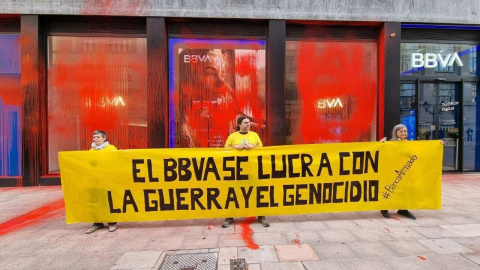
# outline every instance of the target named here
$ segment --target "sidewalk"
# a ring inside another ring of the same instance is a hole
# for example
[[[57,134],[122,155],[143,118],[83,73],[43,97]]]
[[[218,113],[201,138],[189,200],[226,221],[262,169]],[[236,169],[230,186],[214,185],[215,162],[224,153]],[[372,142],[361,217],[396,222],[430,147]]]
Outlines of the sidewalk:
[[[220,228],[221,219],[210,219],[129,223],[119,223],[117,231],[110,234],[106,228],[89,235],[84,233],[92,224],[80,224],[66,225],[61,187],[0,188],[0,269],[180,269],[190,265],[198,269],[230,269],[230,259],[245,259],[249,270],[283,269],[480,269],[480,174],[445,174],[442,180],[442,210],[419,210],[411,211],[418,217],[415,221],[404,218],[391,211],[392,219],[384,219],[378,211],[269,217],[271,227],[265,228],[252,218],[236,219],[234,224],[228,228]],[[252,238],[248,234],[248,229],[252,229]]]

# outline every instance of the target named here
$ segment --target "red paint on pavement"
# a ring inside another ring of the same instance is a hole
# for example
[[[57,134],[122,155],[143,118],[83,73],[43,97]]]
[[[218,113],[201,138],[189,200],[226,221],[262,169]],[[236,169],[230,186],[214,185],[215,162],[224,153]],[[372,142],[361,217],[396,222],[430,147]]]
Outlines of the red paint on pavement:
[[[34,225],[48,218],[62,215],[64,213],[56,211],[64,208],[64,202],[63,198],[43,206],[24,214],[0,224],[0,236],[10,233],[14,231]]]
[[[390,233],[391,233],[389,229],[387,228],[384,229],[386,230]]]
[[[394,217],[390,217],[393,219],[401,222],[406,222],[402,220]]]
[[[257,249],[260,247],[255,243],[254,242],[252,236],[253,232],[250,226],[250,224],[257,218],[253,217],[250,217],[248,218],[239,225],[242,227],[242,238],[244,241],[247,247],[251,249]]]
[[[426,260],[426,258],[422,256],[416,256],[419,258],[424,261]]]

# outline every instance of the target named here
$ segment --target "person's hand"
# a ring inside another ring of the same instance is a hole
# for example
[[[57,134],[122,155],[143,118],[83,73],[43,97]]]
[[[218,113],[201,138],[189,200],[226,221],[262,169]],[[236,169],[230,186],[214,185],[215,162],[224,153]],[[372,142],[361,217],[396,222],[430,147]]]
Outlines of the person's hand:
[[[232,147],[238,150],[240,150],[244,149],[244,145],[240,145],[242,144],[238,145],[235,145]]]
[[[382,142],[386,142],[387,141],[387,137],[383,137],[380,141]]]
[[[440,140],[440,144],[443,145],[445,144],[443,140],[441,138]]]
[[[252,144],[248,144],[244,146],[244,149],[248,149],[247,150],[251,149],[256,148],[256,145]]]

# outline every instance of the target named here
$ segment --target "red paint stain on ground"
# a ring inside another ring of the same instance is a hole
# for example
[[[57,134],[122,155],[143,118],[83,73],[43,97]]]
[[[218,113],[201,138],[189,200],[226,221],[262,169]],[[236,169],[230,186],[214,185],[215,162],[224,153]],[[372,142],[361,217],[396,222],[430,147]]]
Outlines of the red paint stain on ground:
[[[242,229],[242,238],[244,241],[247,247],[251,249],[257,249],[260,247],[255,243],[254,242],[252,237],[253,233],[253,232],[250,226],[250,224],[257,218],[253,217],[250,217],[248,218],[240,224],[240,225]]]
[[[296,237],[296,238],[291,241],[293,243],[297,245],[298,245],[299,248],[301,245],[301,241],[300,243],[301,239],[301,237],[299,233],[297,232],[295,233]]]
[[[386,230],[390,233],[391,233],[389,229],[387,228],[384,229]]]
[[[390,217],[393,219],[401,222],[406,222],[402,220],[394,217]]]
[[[34,225],[46,219],[52,217],[59,216],[64,213],[56,211],[64,208],[64,202],[63,198],[43,206],[24,214],[0,224],[0,236],[10,233],[14,231]]]
[[[209,224],[207,227],[208,230],[211,230],[211,228]]]
[[[416,256],[419,258],[424,261],[426,260],[426,258],[422,256]]]

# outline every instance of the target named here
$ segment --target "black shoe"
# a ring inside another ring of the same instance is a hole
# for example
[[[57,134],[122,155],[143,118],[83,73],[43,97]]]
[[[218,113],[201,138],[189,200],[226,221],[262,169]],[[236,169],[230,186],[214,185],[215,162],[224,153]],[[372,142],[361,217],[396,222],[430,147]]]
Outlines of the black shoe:
[[[390,219],[391,218],[388,212],[388,210],[382,210],[380,211],[382,215],[382,216],[388,219]]]
[[[258,220],[262,225],[264,227],[269,227],[270,225],[268,221],[267,221],[265,216],[260,216],[259,215]]]
[[[416,220],[416,218],[412,213],[407,210],[399,210],[396,212],[400,215],[404,216],[413,220]]]
[[[225,218],[225,219],[222,223],[222,227],[225,228],[230,227],[228,226],[234,222],[234,219],[232,218]]]

